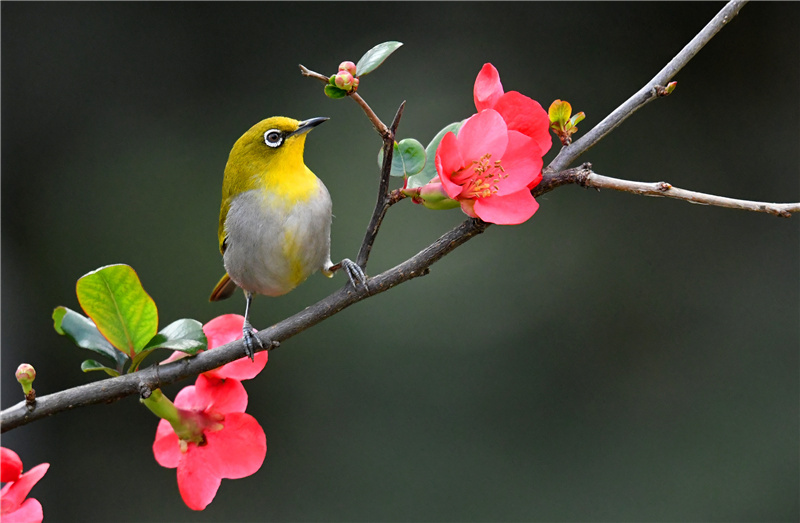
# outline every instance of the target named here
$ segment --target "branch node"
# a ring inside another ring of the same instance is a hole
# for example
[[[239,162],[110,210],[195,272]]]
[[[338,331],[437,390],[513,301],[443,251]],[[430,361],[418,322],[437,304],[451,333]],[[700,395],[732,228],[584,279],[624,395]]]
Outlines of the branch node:
[[[141,399],[145,399],[149,398],[152,393],[152,388],[143,381],[139,384],[139,395]]]
[[[662,192],[666,192],[673,188],[674,187],[670,184],[662,181],[663,182],[658,182],[657,187],[658,190]]]

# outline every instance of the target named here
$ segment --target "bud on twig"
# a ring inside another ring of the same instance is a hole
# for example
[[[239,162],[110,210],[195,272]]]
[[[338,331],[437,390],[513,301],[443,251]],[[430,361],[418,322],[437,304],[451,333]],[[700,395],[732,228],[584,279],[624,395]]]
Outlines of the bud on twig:
[[[35,370],[33,366],[23,362],[17,369],[15,375],[16,379],[21,385],[26,399],[26,403],[30,404],[35,401],[35,391],[32,387],[32,384],[36,376]]]

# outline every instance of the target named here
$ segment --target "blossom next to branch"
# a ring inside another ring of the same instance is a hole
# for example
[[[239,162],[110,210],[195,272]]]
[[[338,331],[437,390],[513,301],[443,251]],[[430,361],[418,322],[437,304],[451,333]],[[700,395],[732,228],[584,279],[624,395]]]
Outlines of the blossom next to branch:
[[[470,216],[498,224],[519,224],[530,218],[538,208],[538,204],[529,191],[541,181],[542,157],[552,145],[549,129],[550,122],[547,114],[539,103],[515,91],[504,92],[496,69],[490,64],[485,64],[474,83],[474,99],[478,113],[466,120],[457,135],[451,132],[444,136],[436,152],[436,167],[442,187],[449,197],[459,202],[463,211]]]
[[[50,466],[47,462],[34,467],[26,473],[22,473],[22,462],[17,454],[11,450],[0,446],[0,480],[5,484],[0,491],[0,519],[4,523],[40,523],[43,519],[43,510],[39,501],[33,498],[26,498],[32,488],[45,474]]]
[[[540,157],[546,154],[552,146],[552,138],[549,131],[550,125],[550,119],[548,114],[538,102],[516,91],[504,91],[497,69],[490,63],[485,63],[476,79],[473,90],[473,95],[476,108],[478,112],[487,109],[493,109],[500,113],[509,130],[519,132],[531,138],[539,148]],[[540,176],[532,188],[540,181]]]
[[[529,186],[538,182],[541,177],[542,159],[534,140],[518,131],[509,130],[502,116],[493,109],[486,109],[467,119],[457,135],[449,133],[444,136],[436,154],[436,166],[442,186],[449,197],[459,202],[463,211],[468,215],[494,224],[519,224],[529,219],[539,207],[530,192]]]
[[[150,409],[162,418],[157,429],[153,450],[157,463],[167,468],[177,468],[177,480],[180,493],[187,506],[194,510],[202,510],[212,501],[223,479],[238,479],[254,474],[263,464],[267,449],[265,433],[255,418],[244,412],[247,405],[247,395],[241,383],[234,379],[221,380],[201,374],[194,385],[183,388],[175,398],[174,404],[164,397],[160,390],[154,391],[145,402]]]

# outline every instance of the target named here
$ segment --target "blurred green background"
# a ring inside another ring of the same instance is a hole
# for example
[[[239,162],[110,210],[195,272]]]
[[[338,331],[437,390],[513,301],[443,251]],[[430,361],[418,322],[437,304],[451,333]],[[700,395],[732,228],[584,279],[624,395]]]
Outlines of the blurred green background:
[[[150,451],[157,421],[135,398],[60,414],[2,435],[2,444],[18,451],[26,467],[49,461],[52,468],[31,494],[43,503],[46,521],[796,521],[798,517],[800,217],[789,219],[567,186],[541,197],[539,212],[524,226],[491,228],[435,265],[430,275],[360,303],[282,345],[257,380],[246,383],[252,413],[263,425],[270,445],[264,467],[252,477],[223,483],[215,501],[201,514],[186,509],[178,494],[175,472],[157,466]],[[206,321],[222,313],[243,313],[243,296],[211,305],[206,298],[223,270],[215,239],[222,173],[232,143],[255,122],[272,115],[332,117],[309,137],[305,161],[327,184],[334,200],[333,260],[356,256],[375,199],[379,139],[355,103],[325,98],[318,82],[299,76],[297,63],[327,74],[383,40],[406,43],[380,70],[363,79],[360,92],[386,122],[408,100],[398,136],[428,141],[444,125],[473,114],[472,84],[485,61],[497,66],[506,90],[519,90],[547,105],[558,97],[585,112],[584,133],[651,78],[721,9],[723,3],[345,3],[2,3],[2,407],[22,399],[12,373],[21,360],[35,365],[40,396],[101,378],[78,370],[86,354],[55,333],[50,315],[58,304],[78,309],[73,285],[82,274],[111,262],[132,264],[159,307],[161,326],[184,316]],[[800,200],[800,38],[800,3],[755,3],[748,6],[676,76],[677,92],[647,106],[582,158],[604,175],[647,181],[666,180],[680,187],[758,201]],[[367,269],[374,275],[410,257],[464,218],[460,211],[432,212],[406,201],[390,210]],[[263,328],[324,297],[345,282],[316,275],[286,297],[256,299],[252,323]]]

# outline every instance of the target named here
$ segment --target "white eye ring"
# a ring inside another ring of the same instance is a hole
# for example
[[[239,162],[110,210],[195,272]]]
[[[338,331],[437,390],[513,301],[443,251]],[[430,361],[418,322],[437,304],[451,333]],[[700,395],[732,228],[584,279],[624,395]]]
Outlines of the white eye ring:
[[[276,129],[270,129],[264,133],[264,140],[266,145],[273,148],[277,148],[282,144],[283,140],[283,136],[280,130]]]

